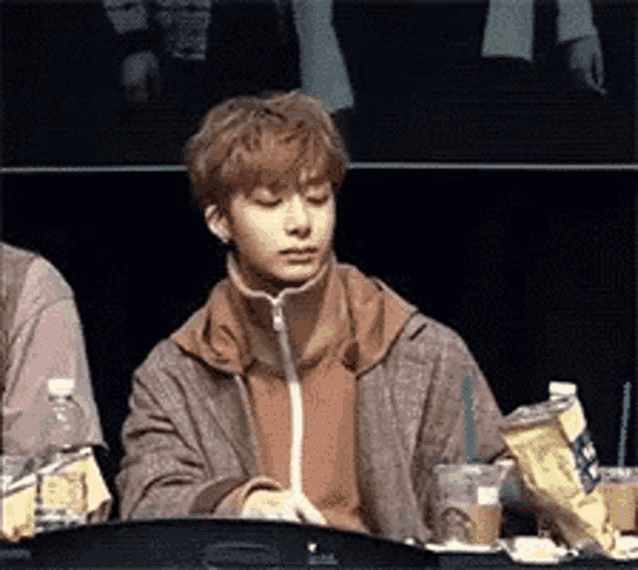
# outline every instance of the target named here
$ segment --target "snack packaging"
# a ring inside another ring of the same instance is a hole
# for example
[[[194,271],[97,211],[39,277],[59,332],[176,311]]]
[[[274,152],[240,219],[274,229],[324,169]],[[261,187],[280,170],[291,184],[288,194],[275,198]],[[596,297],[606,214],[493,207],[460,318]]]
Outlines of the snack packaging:
[[[542,509],[550,513],[563,538],[571,549],[594,551],[611,558],[623,559],[627,556],[626,551],[618,546],[619,533],[610,520],[604,495],[597,486],[601,479],[596,452],[587,429],[583,408],[576,396],[567,396],[528,406],[519,407],[507,417],[502,434],[505,442],[514,457],[523,476],[525,483]]]
[[[53,528],[47,519],[60,520],[55,510],[60,509],[73,513],[71,524],[80,524],[107,519],[112,501],[111,495],[103,479],[91,448],[82,448],[75,452],[66,454],[57,461],[41,466],[37,469],[25,469],[16,476],[3,475],[0,496],[2,500],[0,507],[1,522],[0,539],[13,542],[32,537],[39,532]]]

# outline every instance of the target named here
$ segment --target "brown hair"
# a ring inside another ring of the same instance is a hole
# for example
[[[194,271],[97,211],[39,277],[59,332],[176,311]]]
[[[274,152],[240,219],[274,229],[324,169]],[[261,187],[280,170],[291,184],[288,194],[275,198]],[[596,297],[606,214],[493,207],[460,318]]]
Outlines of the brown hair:
[[[258,185],[271,185],[282,178],[297,174],[302,167],[309,167],[318,175],[322,175],[330,181],[335,195],[341,186],[350,160],[343,141],[328,113],[318,98],[294,91],[287,93],[265,94],[261,96],[232,98],[211,109],[202,120],[200,129],[186,144],[184,158],[201,212],[210,204],[216,204],[225,210],[236,191],[248,192]]]

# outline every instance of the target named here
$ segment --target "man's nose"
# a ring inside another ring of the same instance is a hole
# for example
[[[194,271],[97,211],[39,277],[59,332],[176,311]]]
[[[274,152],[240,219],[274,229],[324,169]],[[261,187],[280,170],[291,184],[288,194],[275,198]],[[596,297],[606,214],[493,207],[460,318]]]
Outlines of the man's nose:
[[[310,223],[311,221],[307,206],[302,198],[299,194],[295,193],[289,203],[286,215],[286,229],[290,232],[308,232],[310,229]]]

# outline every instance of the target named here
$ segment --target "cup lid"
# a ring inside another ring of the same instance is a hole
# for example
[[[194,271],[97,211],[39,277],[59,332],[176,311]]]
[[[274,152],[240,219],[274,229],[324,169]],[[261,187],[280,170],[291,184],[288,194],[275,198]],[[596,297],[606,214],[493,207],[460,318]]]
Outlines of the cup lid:
[[[63,397],[72,394],[75,388],[75,378],[52,378],[47,380],[47,386],[49,394],[53,396]]]
[[[551,397],[553,395],[558,396],[575,396],[577,392],[577,386],[574,382],[560,381],[551,381],[549,384],[549,393]]]

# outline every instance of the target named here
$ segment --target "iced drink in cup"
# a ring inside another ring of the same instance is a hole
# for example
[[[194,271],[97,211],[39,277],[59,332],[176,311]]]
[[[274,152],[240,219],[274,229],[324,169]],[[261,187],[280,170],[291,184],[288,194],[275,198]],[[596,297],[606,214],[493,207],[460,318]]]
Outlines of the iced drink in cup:
[[[434,470],[436,488],[434,509],[435,535],[438,542],[444,544],[457,541],[469,545],[490,545],[499,538],[501,526],[501,506],[499,500],[501,485],[510,467],[509,465],[453,464],[455,465],[437,465]]]
[[[638,497],[638,474],[636,470],[628,467],[600,467],[602,479],[598,486],[604,496],[611,523],[621,532],[634,531],[636,527],[636,509]]]

